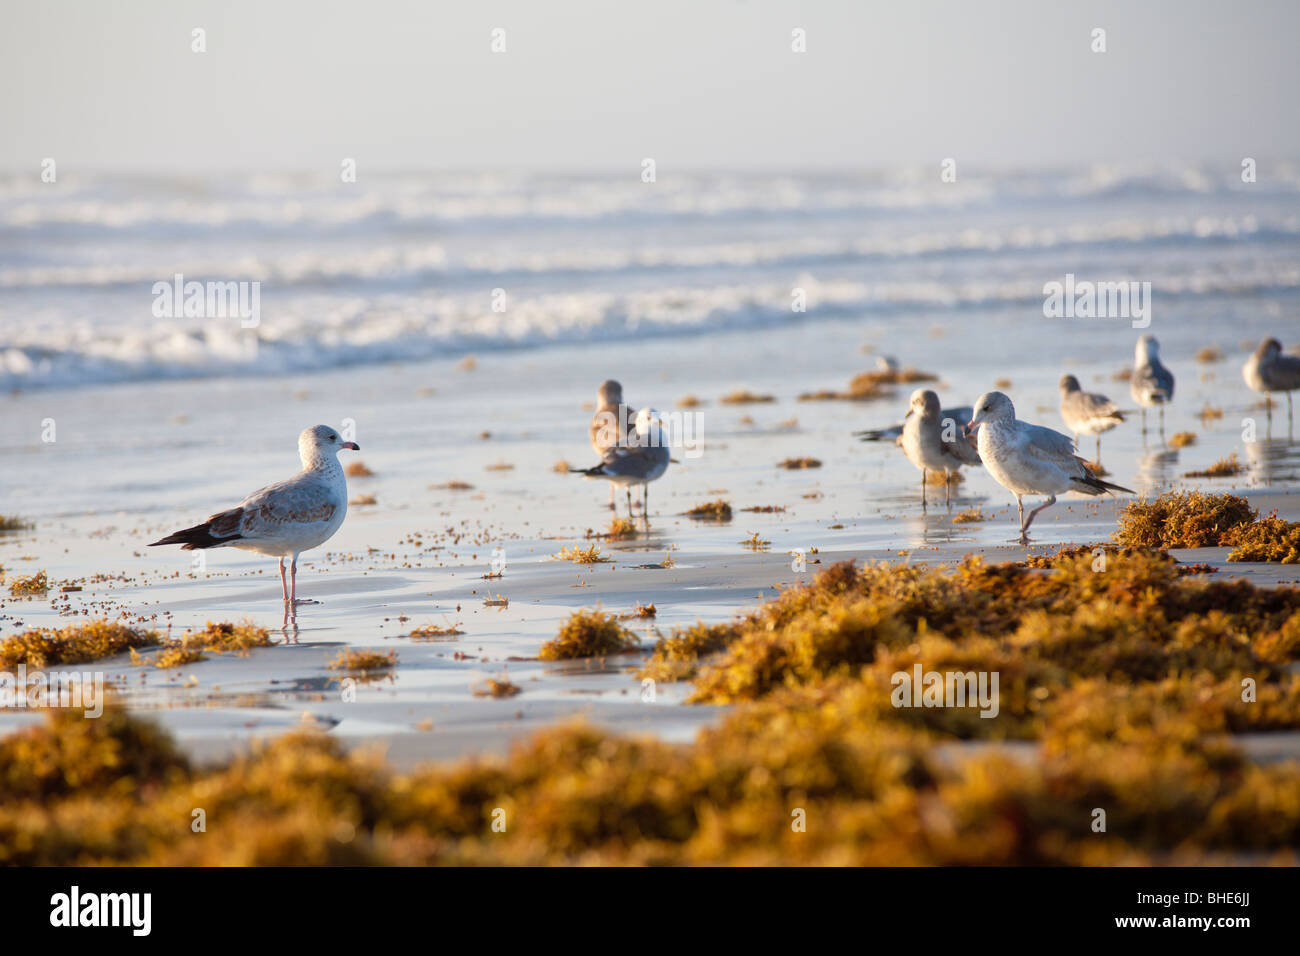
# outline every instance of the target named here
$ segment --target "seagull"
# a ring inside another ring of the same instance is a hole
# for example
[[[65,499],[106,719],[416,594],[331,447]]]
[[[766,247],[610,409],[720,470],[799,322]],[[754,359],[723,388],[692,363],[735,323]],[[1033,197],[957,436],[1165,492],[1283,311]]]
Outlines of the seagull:
[[[1142,434],[1146,436],[1146,407],[1160,406],[1160,433],[1164,435],[1164,406],[1172,400],[1174,389],[1174,375],[1159,361],[1157,340],[1151,334],[1143,334],[1138,340],[1135,351],[1135,360],[1130,381],[1131,394],[1142,408]]]
[[[589,429],[590,444],[596,455],[603,458],[610,449],[626,444],[627,435],[634,427],[635,411],[624,404],[622,384],[614,380],[605,380],[598,389],[596,408]],[[609,509],[615,510],[614,487],[610,484]]]
[[[1258,392],[1264,393],[1281,391],[1286,392],[1288,401],[1288,428],[1292,426],[1293,416],[1291,391],[1300,389],[1300,357],[1283,354],[1280,342],[1273,337],[1263,341],[1243,366],[1243,377],[1250,388]],[[1271,400],[1267,405],[1268,420],[1271,425]]]
[[[670,459],[668,443],[662,430],[659,412],[646,406],[636,413],[633,433],[625,444],[608,448],[604,453],[600,464],[586,469],[569,469],[574,473],[579,473],[590,478],[605,478],[611,482],[611,490],[614,485],[623,485],[626,489],[629,518],[632,514],[631,485],[640,484],[643,489],[643,517],[648,521],[648,483],[661,477],[667,469]]]
[[[1096,434],[1096,462],[1100,465],[1100,435],[1124,421],[1123,416],[1115,404],[1104,395],[1083,391],[1076,377],[1072,375],[1064,375],[1060,381],[1059,386],[1061,394],[1060,413],[1065,424],[1075,435],[1075,444],[1077,448],[1078,433]]]
[[[949,474],[964,465],[981,465],[980,454],[970,442],[960,420],[944,416],[937,394],[933,390],[917,389],[911,395],[909,408],[901,433],[896,442],[911,463],[923,472],[921,480],[923,511],[926,507],[926,483],[928,471],[942,472],[945,477],[945,505],[950,504]]]
[[[323,424],[304,430],[297,441],[303,470],[293,477],[255,491],[234,508],[210,516],[204,523],[170,534],[148,546],[179,544],[186,550],[232,547],[278,557],[285,608],[296,604],[296,564],[299,553],[318,547],[330,538],[342,524],[347,510],[346,478],[336,456],[341,449],[360,450],[355,442],[343,441],[337,431]],[[290,557],[290,582],[286,583],[285,557]]]
[[[1055,503],[1057,494],[1071,489],[1088,495],[1098,495],[1108,491],[1123,491],[1133,495],[1132,490],[1099,480],[1074,453],[1073,441],[1069,436],[1051,429],[1016,420],[1014,407],[1009,397],[999,391],[984,393],[976,403],[976,412],[968,426],[972,428],[978,427],[978,448],[983,463],[995,480],[1016,495],[1020,518],[1020,544],[1028,544],[1027,531],[1038,513]],[[1028,494],[1047,495],[1047,500],[1026,517],[1022,497]]]
[[[894,440],[896,444],[903,432],[907,420],[884,428],[852,432],[853,436],[864,442]],[[940,410],[939,417],[941,421],[951,420],[960,424],[969,420],[973,414],[972,406],[959,406],[961,407],[945,408]]]

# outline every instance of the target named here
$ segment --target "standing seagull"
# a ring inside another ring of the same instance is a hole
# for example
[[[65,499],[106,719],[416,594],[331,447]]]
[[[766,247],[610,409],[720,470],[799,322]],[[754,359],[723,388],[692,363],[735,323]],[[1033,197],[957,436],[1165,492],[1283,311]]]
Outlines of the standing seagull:
[[[227,546],[278,557],[285,606],[296,605],[296,562],[299,554],[323,544],[340,528],[347,511],[346,478],[336,456],[341,449],[359,450],[357,443],[344,441],[332,427],[320,425],[304,430],[297,441],[303,470],[292,478],[268,486],[248,496],[235,508],[212,515],[204,523],[170,534],[149,546],[180,544],[183,550],[204,549]],[[291,557],[289,582],[286,582],[285,557]]]
[[[980,396],[969,427],[978,427],[978,447],[984,465],[993,477],[1016,496],[1020,518],[1020,543],[1028,543],[1027,531],[1036,515],[1056,502],[1056,495],[1072,489],[1091,496],[1110,491],[1122,491],[1133,494],[1131,490],[1099,480],[1074,453],[1071,437],[1057,431],[1017,420],[1012,402],[1004,393],[993,391]],[[1046,502],[1030,512],[1026,520],[1022,497],[1028,494],[1048,495]]]
[[[1291,391],[1300,389],[1300,356],[1282,354],[1282,347],[1278,339],[1270,338],[1262,343],[1243,366],[1243,376],[1249,388],[1262,393],[1286,391],[1288,402],[1288,431],[1292,428],[1293,416]],[[1271,401],[1267,401],[1268,422],[1271,426]]]
[[[970,444],[960,421],[944,417],[937,394],[931,390],[917,389],[911,394],[909,410],[897,443],[910,462],[922,472],[921,482],[923,510],[927,507],[926,491],[927,471],[943,472],[945,479],[945,505],[950,504],[949,475],[964,465],[981,465],[980,453]]]
[[[1141,407],[1143,436],[1147,434],[1146,417],[1146,408],[1160,406],[1160,434],[1164,436],[1164,406],[1172,400],[1174,389],[1174,375],[1159,361],[1157,340],[1151,334],[1142,334],[1136,345],[1134,366],[1131,374],[1130,385],[1131,394]]]
[[[615,484],[625,486],[630,519],[632,515],[631,485],[640,484],[643,490],[643,517],[648,522],[648,483],[661,477],[667,469],[670,459],[668,443],[662,431],[659,412],[646,406],[636,413],[634,431],[625,445],[611,447],[603,455],[601,464],[585,469],[569,469],[575,473],[580,473],[589,478],[605,478],[611,482],[611,490]]]
[[[622,386],[617,380],[606,380],[598,389],[597,406],[589,428],[590,444],[597,456],[603,458],[610,449],[626,444],[627,435],[635,428],[635,411],[624,404]],[[615,510],[614,487],[611,483],[609,490],[609,509]]]
[[[1124,421],[1122,414],[1114,403],[1106,397],[1097,393],[1084,392],[1075,376],[1066,374],[1060,381],[1059,386],[1061,394],[1060,413],[1065,424],[1075,435],[1076,448],[1079,433],[1096,434],[1096,462],[1100,466],[1100,435]]]
[[[897,444],[906,424],[906,420],[884,428],[866,430],[853,432],[853,436],[864,442],[870,442],[892,440]],[[939,410],[940,421],[950,419],[959,424],[968,421],[973,416],[973,409],[969,405],[960,407],[946,408]]]

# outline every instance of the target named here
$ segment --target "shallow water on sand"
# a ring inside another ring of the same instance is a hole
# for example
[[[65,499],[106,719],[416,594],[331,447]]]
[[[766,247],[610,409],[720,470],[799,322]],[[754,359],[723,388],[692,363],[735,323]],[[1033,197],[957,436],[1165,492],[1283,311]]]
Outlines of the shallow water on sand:
[[[622,613],[638,603],[657,605],[654,622],[633,624],[647,640],[678,623],[724,619],[827,561],[857,555],[932,560],[998,548],[1014,538],[1014,500],[979,469],[968,472],[949,509],[932,487],[928,512],[920,511],[918,474],[890,443],[857,443],[849,432],[899,418],[909,386],[878,402],[798,402],[798,393],[841,386],[874,361],[861,346],[889,348],[908,363],[941,373],[944,398],[965,401],[1003,375],[1023,417],[1055,426],[1054,380],[1063,366],[1090,380],[1124,363],[1129,334],[1102,336],[1084,363],[1077,338],[991,315],[981,322],[1006,334],[903,333],[847,321],[716,337],[709,343],[648,340],[632,350],[612,345],[491,354],[467,372],[449,361],[373,367],[272,380],[204,381],[15,393],[2,399],[7,511],[37,522],[34,531],[0,537],[0,562],[11,576],[40,569],[83,590],[2,602],[1,633],[101,616],[174,630],[243,617],[273,629],[284,645],[162,672],[115,661],[101,668],[137,708],[154,710],[194,753],[217,756],[259,734],[279,732],[310,713],[347,741],[382,741],[399,760],[498,749],[539,725],[575,714],[617,728],[684,739],[717,711],[679,706],[685,689],[661,686],[649,705],[629,659],[553,664],[536,661],[537,650],[574,608],[597,605]],[[147,543],[296,470],[295,435],[302,426],[351,418],[371,477],[350,479],[351,495],[374,494],[376,505],[354,506],[337,537],[300,561],[299,595],[321,602],[300,607],[295,627],[284,627],[274,560],[227,549],[207,552],[199,570],[190,551],[146,548]],[[1294,488],[1300,447],[1284,440],[1285,409],[1270,444],[1241,442],[1240,418],[1258,414],[1231,361],[1202,367],[1190,359],[1192,340],[1173,335],[1165,357],[1181,382],[1165,431],[1196,431],[1196,444],[1172,451],[1130,423],[1105,436],[1102,456],[1115,481],[1150,494],[1175,485]],[[609,523],[606,486],[552,470],[555,462],[588,463],[584,401],[605,374],[621,377],[630,400],[667,409],[688,392],[699,397],[704,443],[699,457],[680,459],[652,489],[650,527],[632,541],[600,543],[612,563],[578,566],[549,556]],[[1035,544],[1102,540],[1112,527],[1113,502],[1069,497],[1039,517]],[[328,664],[343,644],[399,650],[396,676],[360,686],[355,703],[343,703]],[[1189,482],[1178,477],[1236,451],[1249,470],[1237,479]],[[730,523],[700,522],[681,515],[691,506],[720,496],[738,510]],[[416,643],[402,636],[426,623],[460,624],[466,635],[450,642]],[[472,696],[483,679],[504,675],[523,689],[517,697],[496,701]],[[739,386],[776,396],[772,403],[730,407],[716,399]],[[776,466],[785,457],[819,458],[822,467],[788,472]],[[1207,400],[1224,408],[1224,419],[1203,426],[1194,414]],[[815,549],[803,574],[792,571],[793,549]],[[496,546],[507,560],[502,578],[486,579]],[[975,506],[989,519],[957,525],[952,515]],[[57,441],[40,443],[41,421],[53,418]],[[758,554],[741,543],[755,532],[768,545]],[[510,598],[504,609],[482,605],[489,592]],[[470,491],[437,489],[451,480],[471,483]],[[1003,357],[993,343],[1008,341],[1018,348]],[[739,509],[769,506],[781,513],[745,513]],[[11,712],[0,727],[32,718]]]

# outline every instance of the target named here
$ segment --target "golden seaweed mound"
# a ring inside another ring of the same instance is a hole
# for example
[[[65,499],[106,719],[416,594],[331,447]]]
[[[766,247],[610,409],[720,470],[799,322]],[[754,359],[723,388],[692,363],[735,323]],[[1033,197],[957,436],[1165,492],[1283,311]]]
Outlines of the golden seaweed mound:
[[[1290,522],[1277,518],[1275,513],[1265,518],[1239,529],[1234,536],[1235,549],[1226,557],[1229,562],[1273,562],[1287,564],[1300,564],[1300,523]]]
[[[1216,674],[1282,674],[1300,639],[1300,590],[1260,589],[1241,581],[1208,581],[1179,573],[1179,566],[1164,553],[1114,550],[1101,565],[1091,552],[1073,549],[1032,567],[1009,564],[990,566],[973,557],[952,569],[936,569],[880,563],[859,569],[844,562],[822,571],[809,586],[790,589],[737,622],[679,630],[659,641],[645,674],[662,680],[675,673],[694,677],[693,701],[720,704],[761,698],[780,688],[815,688],[841,676],[886,686],[891,676],[922,661],[929,670],[1001,670],[1004,715],[1030,715],[1076,679],[1097,678],[1125,682],[1156,680],[1194,669]],[[1014,728],[1004,719],[973,724],[994,735]],[[945,718],[943,711],[930,711],[922,719]]]
[[[101,721],[52,710],[48,723],[0,740],[0,862],[11,864],[285,865],[566,864],[1038,865],[1296,863],[1300,836],[1300,760],[1252,761],[1245,733],[1300,729],[1300,591],[1183,574],[1169,555],[1143,547],[1077,548],[1017,565],[967,560],[954,567],[837,564],[731,622],[678,628],[659,642],[644,675],[646,682],[694,677],[694,699],[733,705],[688,745],[621,736],[578,723],[553,727],[518,742],[509,754],[399,772],[372,751],[350,751],[319,730],[304,730],[253,748],[222,766],[190,767],[162,733],[110,706]],[[900,707],[893,693],[899,678],[917,669],[998,676],[996,716],[977,706]],[[565,647],[607,653],[621,638],[612,615],[582,610],[561,629]],[[190,830],[195,807],[206,811],[207,834]],[[1098,806],[1108,814],[1105,833],[1091,830]]]
[[[20,664],[35,668],[75,664],[98,660],[137,648],[155,646],[161,642],[157,633],[99,620],[62,628],[38,628],[6,638],[0,644],[0,667],[13,668]]]
[[[565,621],[556,637],[544,644],[539,653],[541,660],[558,660],[602,656],[632,652],[639,648],[639,643],[634,635],[620,624],[616,615],[598,610],[584,609],[573,614]]]
[[[1141,501],[1128,504],[1119,515],[1115,540],[1122,545],[1153,548],[1195,548],[1233,544],[1231,536],[1240,526],[1248,524],[1255,519],[1256,513],[1245,499],[1231,494],[1209,494],[1198,492],[1181,492],[1162,495],[1154,501]]]

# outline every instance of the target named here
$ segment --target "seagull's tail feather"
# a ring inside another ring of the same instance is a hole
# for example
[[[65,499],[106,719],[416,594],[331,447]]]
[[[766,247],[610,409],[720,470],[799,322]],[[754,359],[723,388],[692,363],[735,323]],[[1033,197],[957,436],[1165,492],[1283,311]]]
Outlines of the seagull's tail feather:
[[[242,534],[214,534],[214,524],[226,515],[216,515],[204,523],[172,533],[157,541],[153,542],[148,546],[180,544],[183,550],[205,549],[222,545],[242,538]]]
[[[1086,494],[1099,495],[1106,492],[1119,491],[1131,494],[1137,493],[1125,487],[1103,481],[1090,473],[1086,478],[1074,477],[1070,479],[1082,487],[1076,489]]]
[[[886,428],[882,429],[876,429],[853,432],[852,436],[863,442],[868,442],[883,441],[897,436],[899,430],[896,428]]]
[[[587,477],[601,477],[606,474],[603,463],[589,468],[569,468],[567,472],[581,474]]]

